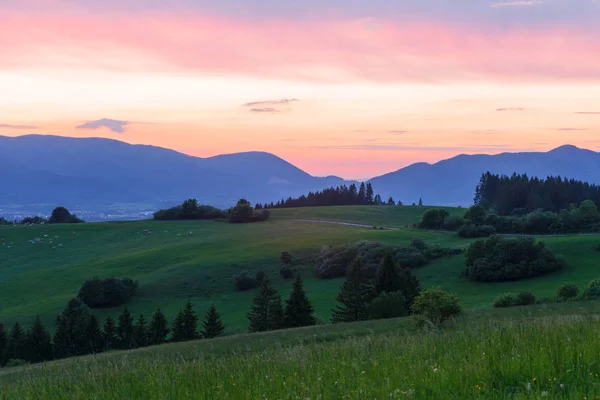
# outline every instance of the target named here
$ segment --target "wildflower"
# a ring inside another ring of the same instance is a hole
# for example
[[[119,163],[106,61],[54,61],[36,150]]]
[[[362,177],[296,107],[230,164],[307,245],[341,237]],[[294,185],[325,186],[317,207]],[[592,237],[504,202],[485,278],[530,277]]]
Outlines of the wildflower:
[[[547,397],[548,395],[548,391],[542,391],[541,394],[542,397]]]
[[[531,389],[531,384],[529,381],[526,385],[526,388],[529,392]]]

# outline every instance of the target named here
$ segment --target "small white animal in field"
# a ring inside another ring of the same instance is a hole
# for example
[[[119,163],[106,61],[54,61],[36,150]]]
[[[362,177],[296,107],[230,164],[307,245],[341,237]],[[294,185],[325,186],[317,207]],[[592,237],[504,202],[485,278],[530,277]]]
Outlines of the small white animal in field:
[[[63,247],[63,244],[60,244],[57,246],[62,247]]]
[[[194,233],[191,231],[190,230],[189,235],[192,235]]]

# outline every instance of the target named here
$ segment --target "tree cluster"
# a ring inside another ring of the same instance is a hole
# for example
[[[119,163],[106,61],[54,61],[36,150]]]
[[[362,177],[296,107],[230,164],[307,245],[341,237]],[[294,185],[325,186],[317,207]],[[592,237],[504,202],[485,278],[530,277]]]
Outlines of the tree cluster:
[[[260,222],[268,220],[270,217],[270,211],[263,209],[257,208],[256,211],[246,199],[240,199],[235,206],[227,211],[227,219],[229,223],[245,223]]]
[[[549,177],[545,179],[530,178],[526,175],[513,174],[512,176],[496,175],[486,172],[482,176],[476,188],[474,200],[474,205],[480,205],[486,209],[494,210],[498,215],[510,215],[516,212],[529,213],[538,210],[549,211],[555,213],[568,209],[573,205],[581,203],[585,200],[591,200],[596,206],[600,206],[600,186],[572,179],[557,177]]]
[[[83,223],[84,221],[80,219],[75,215],[70,213],[65,207],[60,206],[55,208],[52,213],[47,223],[54,224],[64,224]]]
[[[337,299],[339,304],[332,311],[331,319],[333,323],[363,321],[361,320],[399,317],[410,313],[414,302],[421,290],[419,281],[408,268],[400,267],[395,260],[391,249],[388,249],[380,264],[375,276],[371,281],[364,276],[364,264],[361,257],[357,257],[351,262]]]
[[[0,323],[0,366],[4,366],[11,360],[19,360],[32,363],[88,354],[95,354],[110,350],[129,349],[162,344],[169,341],[177,342],[205,338],[213,338],[222,335],[225,328],[214,305],[209,308],[199,330],[197,317],[190,302],[178,314],[171,328],[161,310],[157,309],[149,323],[141,313],[136,321],[126,307],[116,322],[108,316],[102,326],[86,305],[77,299],[72,299],[62,313],[57,316],[55,333],[52,337],[39,317],[26,332],[17,321],[9,332],[5,331],[4,326]]]
[[[294,199],[290,197],[288,199],[268,204],[257,204],[255,208],[292,208],[305,207],[328,206],[365,205],[402,205],[401,202],[396,203],[391,196],[386,203],[383,201],[380,195],[375,194],[371,183],[363,183],[358,187],[353,183],[348,186],[344,185],[336,187],[332,187],[321,191],[312,192]]]
[[[251,307],[247,317],[249,321],[249,332],[261,332],[281,329],[315,325],[317,321],[314,315],[313,307],[307,297],[303,287],[303,282],[299,274],[297,275],[292,287],[292,291],[283,308],[280,294],[271,284],[268,278],[264,278],[258,289],[257,293],[253,299]]]
[[[138,287],[138,283],[129,278],[120,279],[114,277],[103,279],[95,277],[93,279],[85,281],[78,293],[78,298],[91,308],[105,308],[117,306],[124,304],[130,300],[136,294]]]
[[[160,210],[154,213],[154,220],[212,220],[226,217],[223,211],[211,206],[205,205],[199,205],[196,199],[187,199],[180,205],[167,209]]]
[[[551,249],[547,248],[542,241],[536,242],[532,237],[506,237],[495,235],[483,240],[479,240],[472,243],[467,250],[465,260],[466,269],[465,276],[471,280],[483,282],[496,282],[521,280],[557,271],[565,266],[565,261],[555,256]]]

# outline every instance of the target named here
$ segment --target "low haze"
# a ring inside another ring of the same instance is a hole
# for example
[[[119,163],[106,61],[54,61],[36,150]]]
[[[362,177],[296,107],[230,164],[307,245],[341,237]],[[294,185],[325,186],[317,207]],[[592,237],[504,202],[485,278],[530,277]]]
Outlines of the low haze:
[[[68,136],[116,138],[129,143],[158,145],[200,157],[254,150],[273,152],[313,175],[336,175],[352,179],[373,177],[419,161],[437,161],[461,153],[498,153],[508,151],[546,151],[567,143],[594,150],[600,149],[600,47],[599,36],[600,2],[592,0],[498,1],[479,0],[402,2],[376,1],[283,2],[275,1],[204,1],[182,0],[167,3],[143,1],[110,1],[6,0],[0,2],[0,118],[0,135],[49,134]]]

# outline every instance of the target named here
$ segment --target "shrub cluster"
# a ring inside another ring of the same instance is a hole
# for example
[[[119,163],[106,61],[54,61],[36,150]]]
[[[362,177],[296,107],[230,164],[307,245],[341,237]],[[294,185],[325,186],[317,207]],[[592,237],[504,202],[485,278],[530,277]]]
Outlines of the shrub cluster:
[[[253,277],[249,275],[246,271],[243,271],[238,274],[234,276],[234,286],[237,291],[247,291],[256,288],[258,285],[258,278],[260,277],[257,272],[257,277]]]
[[[206,220],[224,218],[226,213],[214,207],[205,205],[198,205],[197,199],[187,199],[180,205],[167,209],[160,210],[154,213],[154,220]]]
[[[378,242],[363,241],[336,247],[324,246],[316,259],[316,272],[318,277],[322,279],[331,279],[345,276],[347,268],[355,258],[360,257],[363,262],[363,273],[367,279],[373,278],[388,248],[391,248],[394,260],[403,268],[414,268],[426,265],[431,260],[437,259],[462,253],[463,249],[441,247],[436,245],[426,245],[422,240],[417,239],[408,246],[395,245],[391,247]]]
[[[266,209],[263,209],[255,211],[254,209],[248,201],[244,199],[240,199],[236,205],[236,206],[232,208],[227,211],[227,221],[230,223],[246,223],[267,221],[270,217],[270,211]]]
[[[103,308],[112,307],[124,304],[130,300],[136,293],[138,287],[138,283],[129,278],[120,279],[114,277],[103,279],[95,277],[93,279],[85,281],[78,293],[77,297],[90,308]]]
[[[466,253],[466,265],[465,276],[469,279],[476,281],[491,282],[511,281],[530,278],[559,270],[565,266],[565,261],[556,257],[550,249],[546,247],[543,242],[537,242],[532,238],[528,237],[514,238],[495,235],[487,239],[476,241],[470,245]]]
[[[536,304],[547,304],[559,302],[572,301],[593,300],[600,299],[600,279],[590,281],[583,294],[576,285],[570,283],[564,284],[557,289],[555,297],[547,297],[538,299],[530,292],[526,291],[515,295],[514,293],[504,293],[497,296],[493,303],[493,307],[500,308]]]

